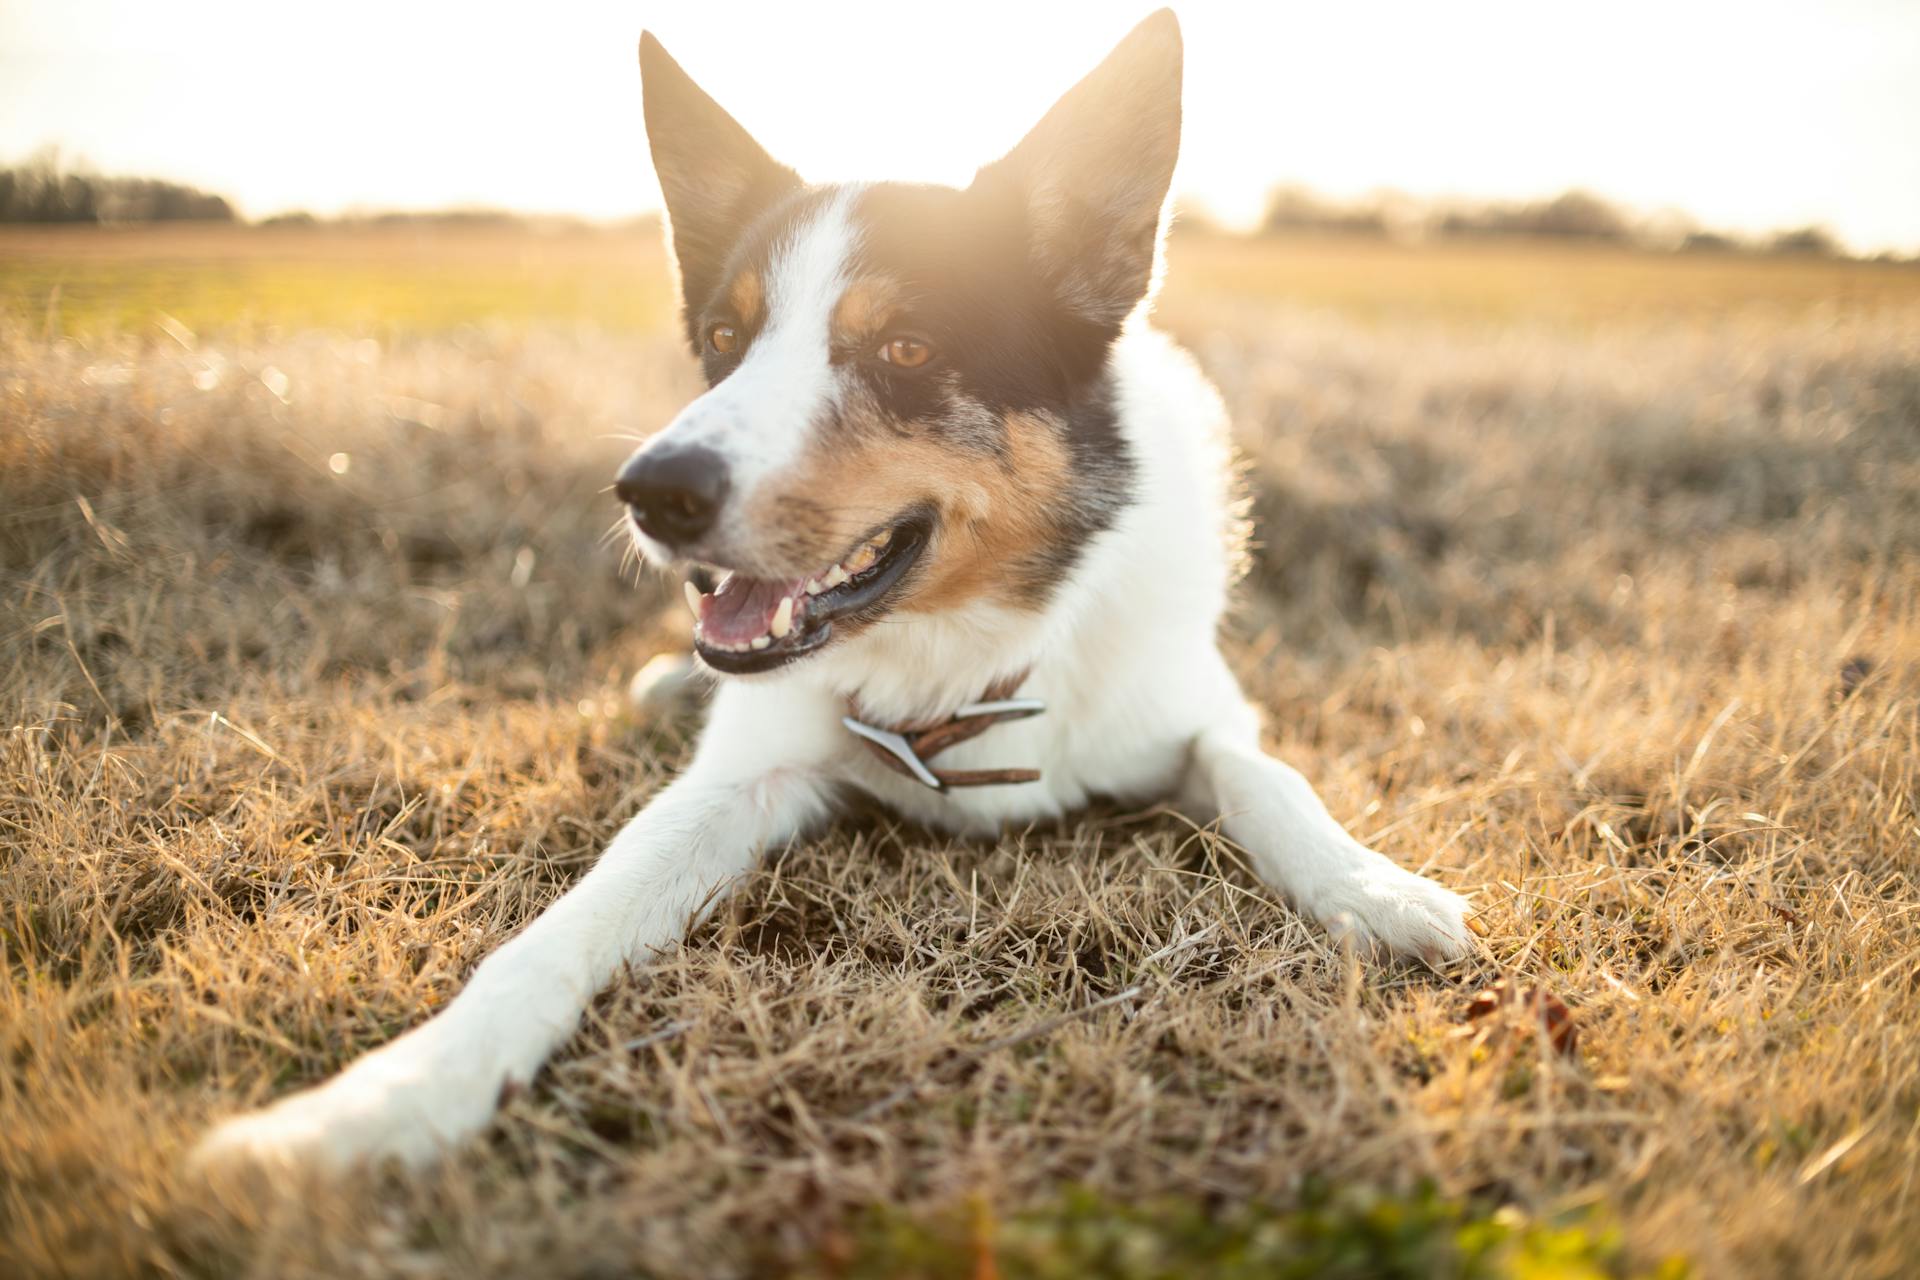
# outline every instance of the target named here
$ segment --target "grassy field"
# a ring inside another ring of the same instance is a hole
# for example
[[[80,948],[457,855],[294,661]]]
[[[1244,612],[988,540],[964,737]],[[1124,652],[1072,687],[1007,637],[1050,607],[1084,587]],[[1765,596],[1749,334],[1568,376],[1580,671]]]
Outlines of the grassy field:
[[[125,229],[0,227],[0,311],[23,333],[49,338],[154,333],[160,324],[254,340],[314,327],[392,339],[487,322],[653,332],[672,318],[671,285],[655,228],[525,230],[498,226],[423,223],[357,228],[204,228]],[[1520,322],[1586,326],[1727,316],[1884,315],[1920,306],[1920,269],[1810,257],[1717,254],[1663,255],[1616,247],[1506,241],[1452,241],[1420,247],[1362,238],[1290,238],[1256,241],[1195,235],[1177,238],[1169,297],[1236,297],[1330,310],[1359,321]]]
[[[685,755],[694,721],[629,709],[627,677],[686,636],[663,585],[622,576],[605,485],[629,438],[663,422],[696,385],[672,337],[665,270],[644,236],[241,232],[0,234],[0,1062],[0,1275],[508,1276],[1901,1276],[1920,1244],[1920,271],[1810,261],[1684,258],[1530,247],[1180,241],[1163,313],[1226,392],[1254,484],[1261,539],[1229,650],[1289,758],[1361,836],[1477,898],[1484,955],[1447,973],[1359,965],[1257,887],[1230,846],[1164,812],[1107,811],[983,844],[948,840],[869,814],[775,856],[675,958],[623,980],[482,1142],[433,1176],[212,1195],[177,1164],[207,1120],[323,1077],[447,1001],[471,966],[556,894]],[[1531,1009],[1565,1003],[1574,1037],[1545,1035]]]
[[[26,331],[45,337],[152,333],[161,323],[253,340],[312,328],[392,339],[491,321],[651,331],[671,318],[671,284],[657,228],[540,231],[513,227],[426,224],[353,228],[236,228],[181,225],[156,229],[0,228],[0,311]]]

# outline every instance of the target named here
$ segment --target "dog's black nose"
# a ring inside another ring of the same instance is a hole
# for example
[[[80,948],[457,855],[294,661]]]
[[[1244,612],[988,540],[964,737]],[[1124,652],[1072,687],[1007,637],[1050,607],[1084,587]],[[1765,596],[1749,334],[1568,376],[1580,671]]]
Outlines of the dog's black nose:
[[[618,473],[615,494],[632,509],[641,528],[652,537],[667,544],[685,544],[697,539],[712,527],[730,486],[726,462],[714,451],[699,446],[664,449],[644,449],[631,456]]]

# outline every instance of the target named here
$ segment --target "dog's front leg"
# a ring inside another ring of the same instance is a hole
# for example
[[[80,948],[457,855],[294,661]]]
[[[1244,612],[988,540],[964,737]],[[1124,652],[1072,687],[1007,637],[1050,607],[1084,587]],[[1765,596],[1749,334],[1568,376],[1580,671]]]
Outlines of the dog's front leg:
[[[491,1117],[504,1085],[528,1081],[551,1051],[571,1033],[587,1003],[627,961],[644,958],[675,942],[727,884],[751,866],[759,850],[799,833],[825,811],[825,785],[808,766],[778,759],[761,737],[729,743],[714,725],[688,773],[667,787],[617,835],[598,863],[540,917],[478,966],[465,989],[445,1011],[390,1044],[361,1058],[332,1081],[216,1127],[195,1153],[201,1164],[259,1163],[339,1168],[358,1160],[389,1156],[417,1165],[479,1132]]]
[[[1458,956],[1469,948],[1466,900],[1357,842],[1331,815],[1304,776],[1260,748],[1257,716],[1222,665],[1221,714],[1194,741],[1185,797],[1192,806],[1218,816],[1225,835],[1249,854],[1258,875],[1335,933],[1349,933],[1362,943],[1379,943],[1397,953],[1436,962]]]

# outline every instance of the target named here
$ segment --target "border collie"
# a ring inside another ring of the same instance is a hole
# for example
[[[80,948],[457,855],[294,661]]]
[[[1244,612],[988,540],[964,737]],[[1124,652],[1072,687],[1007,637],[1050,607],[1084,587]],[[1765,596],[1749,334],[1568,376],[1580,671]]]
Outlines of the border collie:
[[[215,1129],[200,1157],[336,1168],[375,1156],[422,1164],[485,1128],[505,1087],[529,1080],[621,968],[670,947],[765,850],[803,837],[855,791],[935,829],[976,834],[1061,817],[1100,795],[1133,804],[1170,796],[1221,828],[1267,882],[1313,918],[1361,943],[1437,963],[1469,948],[1466,901],[1353,840],[1297,771],[1262,751],[1259,722],[1216,644],[1243,539],[1221,400],[1192,362],[1147,324],[1181,122],[1182,42],[1176,18],[1164,9],[1143,21],[1018,144],[961,190],[921,185],[810,185],[771,157],[646,34],[640,47],[646,125],[667,208],[687,338],[710,387],[625,462],[614,485],[645,558],[685,576],[699,660],[722,678],[693,761],[632,820],[580,882],[481,965],[449,1008],[324,1084]]]

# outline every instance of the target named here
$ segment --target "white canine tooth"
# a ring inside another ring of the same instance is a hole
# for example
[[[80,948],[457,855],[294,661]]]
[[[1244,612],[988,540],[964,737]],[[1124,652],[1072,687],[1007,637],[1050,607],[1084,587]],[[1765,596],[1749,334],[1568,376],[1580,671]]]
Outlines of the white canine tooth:
[[[791,632],[794,607],[793,597],[784,597],[777,608],[770,625],[770,634],[774,639],[784,638]]]
[[[750,647],[754,650],[761,650],[766,648],[770,645],[771,641],[770,637],[763,635],[752,641]]]
[[[685,596],[688,606],[692,612],[696,622],[703,621],[703,595],[689,580],[683,583]]]
[[[835,565],[822,580],[824,588],[833,588],[847,581],[849,576],[848,572],[840,565]]]

